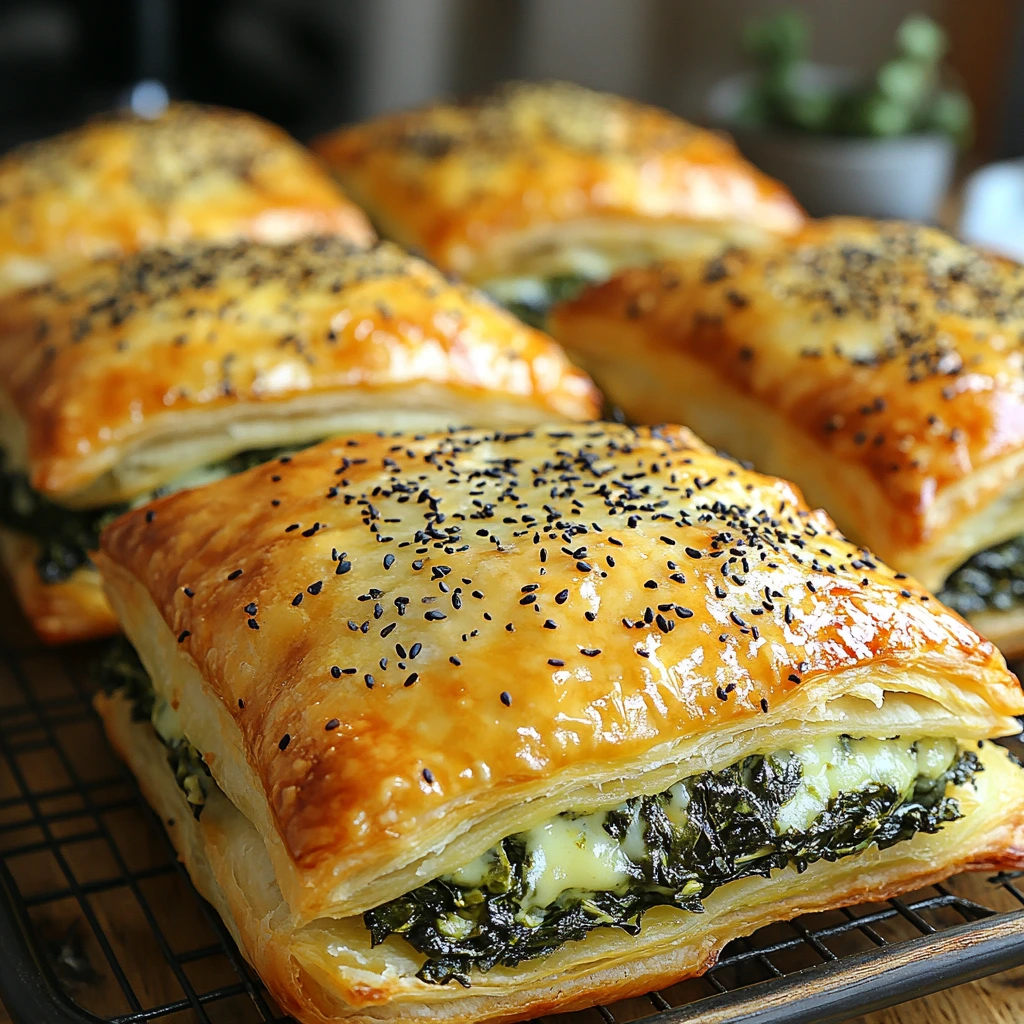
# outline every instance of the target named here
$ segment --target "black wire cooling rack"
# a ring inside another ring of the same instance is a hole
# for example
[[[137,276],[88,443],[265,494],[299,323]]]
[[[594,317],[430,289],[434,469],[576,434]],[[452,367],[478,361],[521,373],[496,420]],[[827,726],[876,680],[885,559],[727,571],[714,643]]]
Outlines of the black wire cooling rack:
[[[243,1024],[287,1021],[241,957],[215,912],[194,891],[160,824],[139,793],[132,778],[108,748],[90,702],[92,688],[85,667],[93,653],[86,647],[58,653],[9,641],[0,648],[0,994],[16,1024],[82,1024],[96,1021]],[[803,918],[767,928],[730,946],[710,973],[645,997],[573,1015],[580,1023],[617,1024],[646,1018],[658,1024],[769,1024],[834,1021],[1024,963],[1024,886],[1008,875],[990,879],[965,876],[897,899]]]

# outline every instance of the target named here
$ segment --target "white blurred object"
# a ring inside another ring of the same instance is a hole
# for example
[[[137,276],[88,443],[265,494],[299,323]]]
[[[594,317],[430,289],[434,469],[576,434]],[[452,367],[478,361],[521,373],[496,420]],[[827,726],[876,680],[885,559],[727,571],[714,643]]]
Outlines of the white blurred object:
[[[128,104],[135,115],[147,119],[154,119],[161,116],[167,108],[169,101],[169,96],[166,87],[159,81],[148,79],[139,82],[132,87],[129,98]]]
[[[992,164],[982,168],[969,177],[964,188],[963,205],[958,234],[966,241],[1024,262],[1024,159]]]

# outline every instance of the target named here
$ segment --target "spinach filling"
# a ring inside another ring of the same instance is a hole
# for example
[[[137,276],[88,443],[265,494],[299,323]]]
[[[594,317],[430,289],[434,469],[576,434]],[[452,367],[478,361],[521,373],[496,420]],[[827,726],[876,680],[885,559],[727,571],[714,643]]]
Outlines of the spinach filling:
[[[24,472],[11,469],[0,454],[0,525],[33,538],[41,548],[36,564],[41,579],[49,584],[67,580],[76,569],[91,564],[88,551],[96,549],[103,528],[131,507],[186,487],[197,472],[225,477],[249,469],[295,449],[291,446],[246,451],[179,478],[171,483],[139,497],[133,501],[94,509],[71,509],[54,502],[32,488]]]
[[[1024,602],[1024,535],[1020,535],[974,555],[948,577],[938,596],[942,602],[966,617],[988,611],[1006,611]]]
[[[108,694],[119,691],[132,703],[132,719],[150,722],[167,751],[167,761],[197,820],[199,819],[207,798],[214,783],[199,751],[183,735],[176,714],[166,701],[156,695],[150,678],[130,643],[122,636],[109,642],[93,666],[93,672],[99,683]]]
[[[588,813],[566,812],[533,829],[507,837],[471,863],[363,914],[373,946],[396,934],[427,958],[416,976],[433,985],[455,981],[469,988],[471,970],[486,972],[498,965],[512,967],[545,955],[599,927],[614,926],[636,936],[646,911],[662,905],[702,914],[704,900],[719,887],[750,876],[770,877],[771,871],[793,866],[799,873],[818,860],[832,862],[875,846],[882,850],[922,833],[931,834],[963,816],[948,787],[966,785],[983,768],[976,754],[951,739],[879,740],[842,736],[818,740],[797,749],[752,756],[722,770],[690,776],[660,794],[634,798],[612,808]],[[197,820],[215,784],[198,750],[184,737],[175,712],[155,694],[150,678],[127,639],[112,640],[93,668],[106,692],[120,691],[132,704],[133,719],[150,722],[167,750],[167,761]]]
[[[508,837],[462,871],[438,878],[363,915],[374,946],[397,934],[428,959],[416,976],[429,983],[458,982],[468,987],[471,969],[485,972],[499,964],[510,967],[549,954],[567,941],[583,939],[595,927],[614,926],[637,935],[644,912],[658,906],[673,906],[696,914],[703,911],[702,901],[720,885],[790,866],[801,872],[818,860],[834,861],[874,845],[883,849],[962,817],[956,800],[946,795],[948,785],[963,785],[982,767],[976,755],[950,740],[909,742],[856,740],[846,736],[798,751],[752,756],[723,770],[696,775],[659,794],[632,799],[612,809],[587,815],[562,814],[538,829]],[[561,854],[561,867],[552,872],[552,857]],[[591,856],[581,873],[578,859]]]
[[[547,314],[556,303],[573,299],[592,283],[592,279],[579,273],[565,273],[536,281],[527,294],[525,289],[520,291],[517,298],[510,298],[502,303],[507,309],[524,322],[539,329],[544,329]]]

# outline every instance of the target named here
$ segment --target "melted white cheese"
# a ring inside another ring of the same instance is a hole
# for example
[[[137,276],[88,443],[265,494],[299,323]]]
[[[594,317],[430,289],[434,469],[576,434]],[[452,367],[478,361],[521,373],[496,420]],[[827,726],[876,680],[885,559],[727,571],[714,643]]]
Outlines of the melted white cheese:
[[[157,695],[155,699],[151,719],[152,725],[161,738],[168,743],[180,741],[185,738],[184,733],[178,713],[168,702],[164,697]]]
[[[619,843],[603,827],[607,812],[598,812],[577,818],[560,816],[526,833],[528,893],[523,906],[548,907],[566,890],[603,891],[613,890],[628,882],[630,863]]]
[[[794,749],[793,753],[802,763],[802,778],[796,794],[782,806],[776,820],[779,832],[806,830],[831,801],[841,793],[858,792],[873,783],[883,784],[908,797],[919,774],[934,779],[949,768],[958,746],[951,740],[921,741],[917,752],[912,741],[884,740],[869,738],[841,741],[837,738],[824,738]]]
[[[775,755],[777,759],[799,758],[803,774],[796,794],[782,806],[775,822],[780,834],[790,830],[805,831],[839,793],[857,792],[873,783],[881,783],[909,796],[918,776],[936,778],[948,769],[957,753],[957,742],[945,739],[918,741],[916,749],[913,741],[827,737]],[[647,856],[643,821],[637,816],[620,841],[604,830],[608,809],[575,817],[561,814],[525,833],[527,892],[522,904],[528,919],[530,910],[548,907],[567,891],[613,891],[625,885],[632,874],[631,868]],[[493,849],[444,878],[464,888],[482,887],[498,863]],[[680,828],[687,823],[690,794],[683,781],[672,787],[664,809],[669,820]],[[695,881],[692,891],[700,891],[700,883]]]

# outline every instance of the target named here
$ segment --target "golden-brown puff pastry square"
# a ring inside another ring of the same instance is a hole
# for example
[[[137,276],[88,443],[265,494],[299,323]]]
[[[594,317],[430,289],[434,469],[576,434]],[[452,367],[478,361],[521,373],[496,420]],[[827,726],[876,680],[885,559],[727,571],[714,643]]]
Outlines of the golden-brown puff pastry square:
[[[567,83],[509,82],[479,100],[387,115],[363,125],[341,129],[314,142],[313,146],[385,235],[422,252],[443,270],[456,272],[507,301],[542,309],[552,289],[566,288],[567,278],[604,278],[616,267],[642,264],[658,257],[710,249],[726,242],[751,243],[798,228],[804,215],[787,191],[746,162],[726,137],[690,124],[662,110]]]
[[[56,137],[22,146],[0,159],[0,294],[40,282],[65,265],[97,256],[133,252],[150,245],[193,238],[226,241],[244,238],[280,242],[316,234],[338,234],[360,244],[370,244],[374,234],[361,210],[344,197],[314,157],[279,128],[249,113],[175,102],[157,118],[144,118],[125,113],[99,118]]]
[[[518,1019],[645,991],[707,968],[725,942],[770,921],[932,882],[959,868],[1024,865],[1024,772],[987,738],[1018,732],[1024,697],[997,650],[925,592],[843,538],[823,512],[810,510],[792,485],[742,469],[679,428],[641,429],[594,423],[505,432],[356,435],[131,512],[104,531],[98,561],[109,597],[140,659],[130,687],[98,700],[110,737],[142,781],[201,891],[215,904],[280,1003],[302,1021]]]
[[[26,608],[48,639],[88,634],[93,615],[75,620],[75,593],[99,594],[94,579],[69,589],[70,578],[86,561],[103,520],[162,489],[192,486],[235,469],[239,454],[308,444],[335,433],[403,426],[414,431],[468,423],[519,426],[555,418],[590,419],[599,412],[599,396],[587,377],[571,365],[556,344],[469,288],[449,283],[438,271],[387,243],[367,249],[333,236],[277,245],[247,241],[228,245],[190,242],[83,265],[0,303],[0,433],[5,462],[0,479],[0,522],[43,543],[42,554],[23,544],[9,550]],[[37,588],[25,563],[39,562],[46,583]]]
[[[684,421],[710,443],[800,484],[812,503],[823,505],[849,536],[870,546],[895,567],[914,575],[1011,652],[1024,646],[1024,435],[1024,384],[1020,348],[1024,332],[1024,270],[1009,261],[979,253],[933,228],[851,219],[815,221],[797,235],[757,250],[734,248],[710,259],[677,259],[649,269],[632,270],[555,311],[550,324],[556,335],[607,389],[609,397],[635,422]]]

